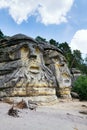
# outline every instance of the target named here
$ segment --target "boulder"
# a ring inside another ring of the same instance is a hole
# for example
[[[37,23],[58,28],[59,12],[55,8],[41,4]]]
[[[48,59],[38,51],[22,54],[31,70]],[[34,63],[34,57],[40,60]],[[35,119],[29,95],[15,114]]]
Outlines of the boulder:
[[[71,94],[72,98],[79,99],[79,97],[78,93],[74,92],[71,92]]]

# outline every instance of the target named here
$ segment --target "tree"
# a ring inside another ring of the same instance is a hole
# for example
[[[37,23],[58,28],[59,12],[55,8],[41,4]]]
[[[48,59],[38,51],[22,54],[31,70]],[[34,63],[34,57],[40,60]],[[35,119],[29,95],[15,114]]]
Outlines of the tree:
[[[58,48],[62,50],[64,54],[65,58],[66,57],[68,64],[69,68],[70,67],[72,63],[73,57],[71,50],[71,48],[70,48],[68,43],[66,42],[62,43],[61,42],[58,46]]]
[[[81,64],[82,66],[83,62],[82,56],[80,50],[75,50],[74,49],[73,54],[74,59],[73,66],[75,66],[75,68],[81,69]]]
[[[80,67],[81,72],[86,75],[87,75],[87,64],[83,63],[82,63]]]
[[[80,51],[78,50],[74,50],[73,53],[73,58],[71,68],[75,68],[79,69],[82,73],[87,75],[87,64],[86,59],[87,61],[86,57],[84,60],[82,57],[82,55]],[[85,62],[84,63],[84,61],[85,61]]]
[[[74,87],[73,85],[72,91],[77,92],[79,94],[80,100],[87,100],[87,76],[82,76],[78,77],[78,78],[74,83]]]
[[[0,29],[0,39],[3,39],[4,37],[4,35]]]
[[[87,53],[86,56],[84,60],[86,65],[87,65]]]
[[[41,42],[47,42],[46,39],[39,36],[38,35],[35,39],[36,41]]]
[[[74,49],[73,54],[76,60],[80,62],[81,64],[83,61],[82,56],[80,50],[75,50]]]
[[[50,44],[58,47],[58,44],[60,44],[53,39],[50,39],[49,42]]]
[[[71,50],[67,42],[63,42],[65,43],[61,43],[58,45],[58,49],[59,48],[65,53],[71,53]]]

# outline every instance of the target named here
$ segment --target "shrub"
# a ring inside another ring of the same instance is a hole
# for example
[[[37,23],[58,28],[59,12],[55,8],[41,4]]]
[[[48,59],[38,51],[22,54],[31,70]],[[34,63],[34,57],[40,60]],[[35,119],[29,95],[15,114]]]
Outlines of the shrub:
[[[73,85],[72,91],[77,92],[79,95],[80,100],[87,100],[87,76],[82,76],[78,77],[78,78],[74,83],[74,87]]]

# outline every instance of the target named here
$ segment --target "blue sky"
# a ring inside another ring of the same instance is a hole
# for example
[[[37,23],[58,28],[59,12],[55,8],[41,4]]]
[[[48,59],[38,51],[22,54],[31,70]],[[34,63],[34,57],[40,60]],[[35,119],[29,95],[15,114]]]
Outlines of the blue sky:
[[[52,38],[61,43],[62,42],[68,42],[72,49],[78,49],[83,53],[87,53],[87,0],[36,0],[38,1],[32,0],[0,0],[0,28],[5,35],[9,35],[10,36],[14,35],[18,33],[22,33],[26,35],[30,36],[34,38],[37,36],[40,36],[49,40]]]

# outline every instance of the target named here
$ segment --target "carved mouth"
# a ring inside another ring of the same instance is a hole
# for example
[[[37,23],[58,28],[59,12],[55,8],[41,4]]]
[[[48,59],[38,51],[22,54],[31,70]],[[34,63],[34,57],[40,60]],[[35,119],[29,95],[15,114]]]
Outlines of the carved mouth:
[[[39,70],[39,67],[37,66],[31,66],[30,69]]]
[[[35,73],[39,73],[39,67],[37,66],[31,66],[30,68],[30,72]]]

